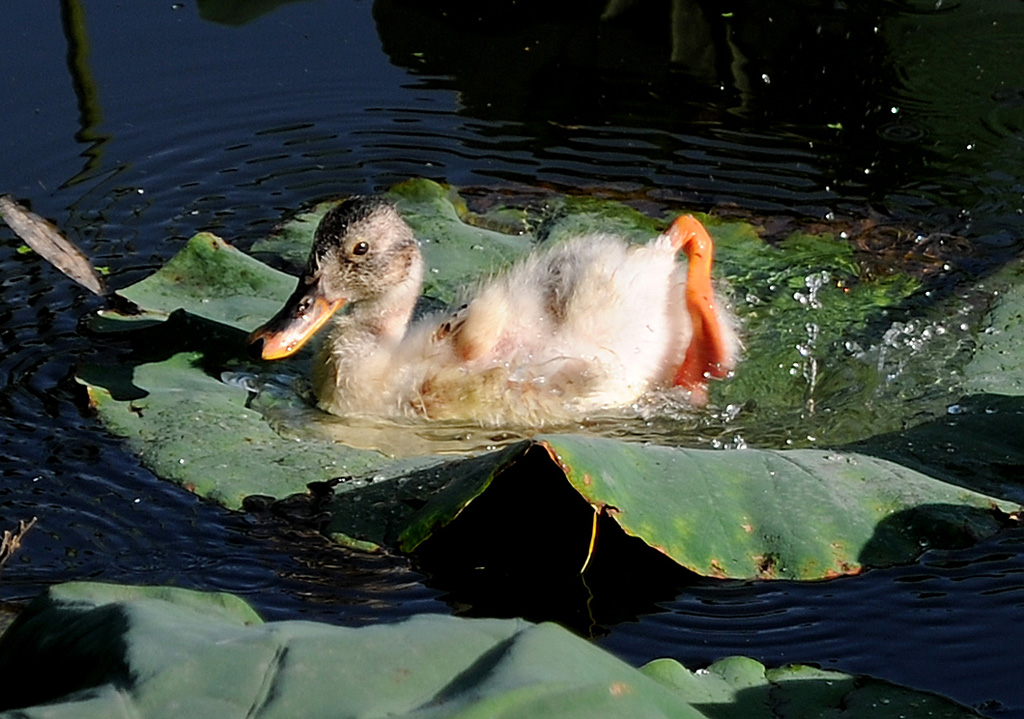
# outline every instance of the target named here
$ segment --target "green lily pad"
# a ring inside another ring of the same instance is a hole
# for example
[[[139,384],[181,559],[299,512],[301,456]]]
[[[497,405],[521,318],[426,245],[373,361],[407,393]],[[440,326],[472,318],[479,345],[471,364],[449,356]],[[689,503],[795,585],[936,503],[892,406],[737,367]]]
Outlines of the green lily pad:
[[[90,398],[110,430],[126,438],[132,448],[155,473],[229,508],[238,509],[246,497],[253,495],[280,497],[304,491],[309,482],[376,471],[391,462],[380,453],[321,442],[285,438],[276,432],[258,411],[246,408],[246,390],[232,387],[202,372],[198,353],[180,353],[163,362],[140,364],[131,374],[131,382],[144,396],[125,400],[115,399],[109,377],[98,377],[90,367],[79,373],[82,380],[89,382]]]
[[[409,519],[397,542],[404,551],[413,551],[462,513],[496,481],[517,482],[516,466],[530,451],[546,453],[552,465],[595,510],[607,512],[626,533],[639,538],[683,566],[701,575],[738,578],[814,579],[858,572],[869,566],[883,566],[913,561],[925,547],[958,548],[997,531],[1017,505],[939,481],[898,464],[861,454],[812,450],[765,450],[721,451],[647,446],[596,437],[548,435],[477,460],[470,472],[453,469],[451,482]],[[334,521],[343,522],[350,499],[338,497]],[[521,505],[551,501],[547,493],[521,497]],[[585,546],[584,534],[573,546]]]
[[[350,629],[305,621],[263,622],[240,598],[223,594],[205,594],[180,589],[75,583],[53,587],[29,606],[0,639],[0,669],[8,684],[0,699],[0,717],[153,718],[212,716],[225,718],[318,717],[559,717],[799,717],[873,706],[872,715],[897,716],[971,717],[977,714],[949,700],[877,680],[799,666],[767,669],[754,660],[734,656],[699,672],[690,672],[672,659],[659,659],[638,670],[554,624],[535,625],[519,620],[480,620],[426,614],[396,623]]]
[[[995,301],[984,328],[978,337],[978,346],[965,372],[967,376],[964,389],[968,392],[1024,397],[1024,353],[1020,352],[1024,344],[1024,266],[1016,264],[988,282],[996,287]]]
[[[655,416],[650,424],[669,427],[656,446],[607,437],[554,434],[497,449],[518,437],[459,425],[361,425],[314,411],[300,396],[308,359],[274,365],[275,377],[244,359],[242,337],[290,292],[293,281],[207,235],[199,235],[161,272],[121,293],[152,313],[173,314],[137,344],[147,347],[114,367],[84,367],[79,374],[106,425],[129,442],[157,474],[235,509],[253,494],[281,500],[318,481],[333,484],[325,533],[354,546],[386,545],[414,553],[471,508],[495,483],[510,484],[542,455],[557,483],[567,479],[577,503],[593,506],[682,566],[712,576],[818,578],[914,559],[925,547],[960,546],[999,529],[1020,494],[997,477],[982,486],[926,468],[889,461],[882,452],[749,449],[728,452],[685,448],[685,443],[707,443],[691,422]],[[762,242],[749,223],[707,221],[718,246],[719,268],[746,299],[738,307],[749,347],[734,379],[713,384],[712,402],[735,401],[739,416],[719,432],[756,436],[755,423],[785,416],[806,434],[838,399],[856,407],[867,394],[885,411],[855,410],[856,422],[832,422],[834,442],[860,440],[904,423],[908,412],[920,414],[922,406],[878,396],[878,383],[844,381],[877,371],[877,359],[854,356],[844,346],[914,289],[915,281],[898,273],[882,278],[862,276],[852,251],[835,237],[794,234],[777,248]],[[658,222],[618,203],[570,198],[555,203],[534,234],[502,234],[468,212],[451,190],[423,180],[399,185],[391,191],[435,258],[445,259],[431,292],[448,299],[472,271],[485,274],[525,252],[534,243],[607,227],[640,238],[657,231]],[[314,224],[301,218],[261,251],[283,255],[288,246],[309,242]],[[549,484],[516,499],[515,506],[560,506],[566,499]],[[243,379],[239,388],[222,380],[224,369]],[[623,435],[626,419],[609,432]],[[456,450],[457,458],[435,454]]]
[[[959,392],[951,398],[942,414],[902,432],[883,433],[857,443],[853,446],[860,451],[893,460],[953,484],[969,484],[974,489],[1024,504],[1024,484],[1019,480],[1024,470],[1024,445],[1018,439],[1024,435],[1024,321],[1024,268],[1016,263],[986,281],[994,299],[977,338],[977,345],[963,371],[964,379]]]
[[[209,233],[199,233],[190,240],[185,248],[153,275],[117,293],[142,309],[141,315],[124,315],[113,312],[103,312],[99,317],[104,321],[93,324],[96,330],[135,329],[165,320],[175,310],[184,310],[195,316],[219,322],[231,327],[251,331],[281,306],[295,288],[295,278],[269,267]]]

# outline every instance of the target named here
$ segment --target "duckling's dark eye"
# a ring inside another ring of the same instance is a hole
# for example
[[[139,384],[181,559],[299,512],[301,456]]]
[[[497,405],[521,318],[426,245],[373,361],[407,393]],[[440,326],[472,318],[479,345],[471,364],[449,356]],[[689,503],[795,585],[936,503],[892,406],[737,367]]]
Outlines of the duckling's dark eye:
[[[360,256],[364,255],[368,252],[369,248],[368,242],[363,241],[359,241],[352,249],[352,254],[356,256]]]

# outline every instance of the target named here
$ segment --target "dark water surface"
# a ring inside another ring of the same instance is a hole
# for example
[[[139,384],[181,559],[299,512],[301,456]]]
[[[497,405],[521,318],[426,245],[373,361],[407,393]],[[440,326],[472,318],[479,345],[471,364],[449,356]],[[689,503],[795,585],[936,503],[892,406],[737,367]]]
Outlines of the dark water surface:
[[[4,3],[0,35],[0,186],[66,228],[120,288],[166,262],[197,230],[212,230],[244,248],[297,208],[338,194],[381,189],[413,175],[496,189],[554,188],[812,219],[878,213],[927,231],[962,236],[963,248],[942,271],[949,287],[967,284],[1020,254],[1024,200],[1024,4],[1020,0],[868,2],[667,3],[496,3],[484,10],[458,2],[291,2],[239,25],[221,11],[234,3],[70,1]],[[269,618],[303,617],[348,624],[395,620],[419,612],[516,613],[513,605],[489,607],[427,582],[401,559],[353,554],[259,518],[228,513],[158,480],[88,415],[71,377],[76,363],[95,354],[78,320],[102,303],[70,284],[0,227],[0,381],[0,525],[37,515],[40,521],[0,578],[0,599],[21,601],[53,582],[88,579],[232,590],[248,598]],[[672,655],[693,668],[738,652],[769,663],[808,662],[941,692],[996,716],[1024,716],[1019,650],[1024,644],[1024,534],[1008,531],[967,551],[928,554],[919,564],[821,583],[724,583],[703,580],[595,629],[599,642],[633,663]],[[527,602],[531,619],[545,618],[540,588]]]

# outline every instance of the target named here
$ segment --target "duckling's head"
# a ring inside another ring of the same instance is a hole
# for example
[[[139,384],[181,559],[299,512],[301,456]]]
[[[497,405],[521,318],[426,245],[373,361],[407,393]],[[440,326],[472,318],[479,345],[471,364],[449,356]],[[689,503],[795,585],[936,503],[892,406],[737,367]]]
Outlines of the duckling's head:
[[[421,255],[412,230],[393,205],[381,198],[372,196],[356,196],[346,200],[330,210],[319,222],[306,266],[291,297],[276,315],[249,336],[250,354],[266,359],[277,359],[289,356],[298,350],[345,304],[369,306],[368,321],[377,320],[384,324],[393,321],[395,313],[406,316],[400,322],[407,322],[422,281]]]

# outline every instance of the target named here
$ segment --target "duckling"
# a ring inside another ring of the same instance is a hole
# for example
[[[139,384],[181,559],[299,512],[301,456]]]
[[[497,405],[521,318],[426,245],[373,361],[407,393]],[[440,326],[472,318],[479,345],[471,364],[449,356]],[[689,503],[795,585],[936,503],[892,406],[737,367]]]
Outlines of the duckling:
[[[706,403],[708,378],[726,376],[734,367],[739,346],[735,325],[711,286],[712,240],[693,216],[678,217],[666,232],[645,245],[631,245],[620,238],[601,234],[577,237],[531,254],[504,273],[481,283],[455,311],[430,314],[413,322],[413,312],[422,288],[424,264],[415,235],[395,206],[377,196],[357,196],[331,209],[319,223],[309,258],[296,289],[283,308],[249,336],[250,353],[269,361],[291,356],[330,320],[327,337],[313,360],[312,387],[320,408],[336,415],[465,420],[491,426],[537,427],[579,420],[595,414],[626,407],[651,390],[676,386],[688,391],[691,405]],[[688,266],[676,261],[680,249],[688,254]]]

